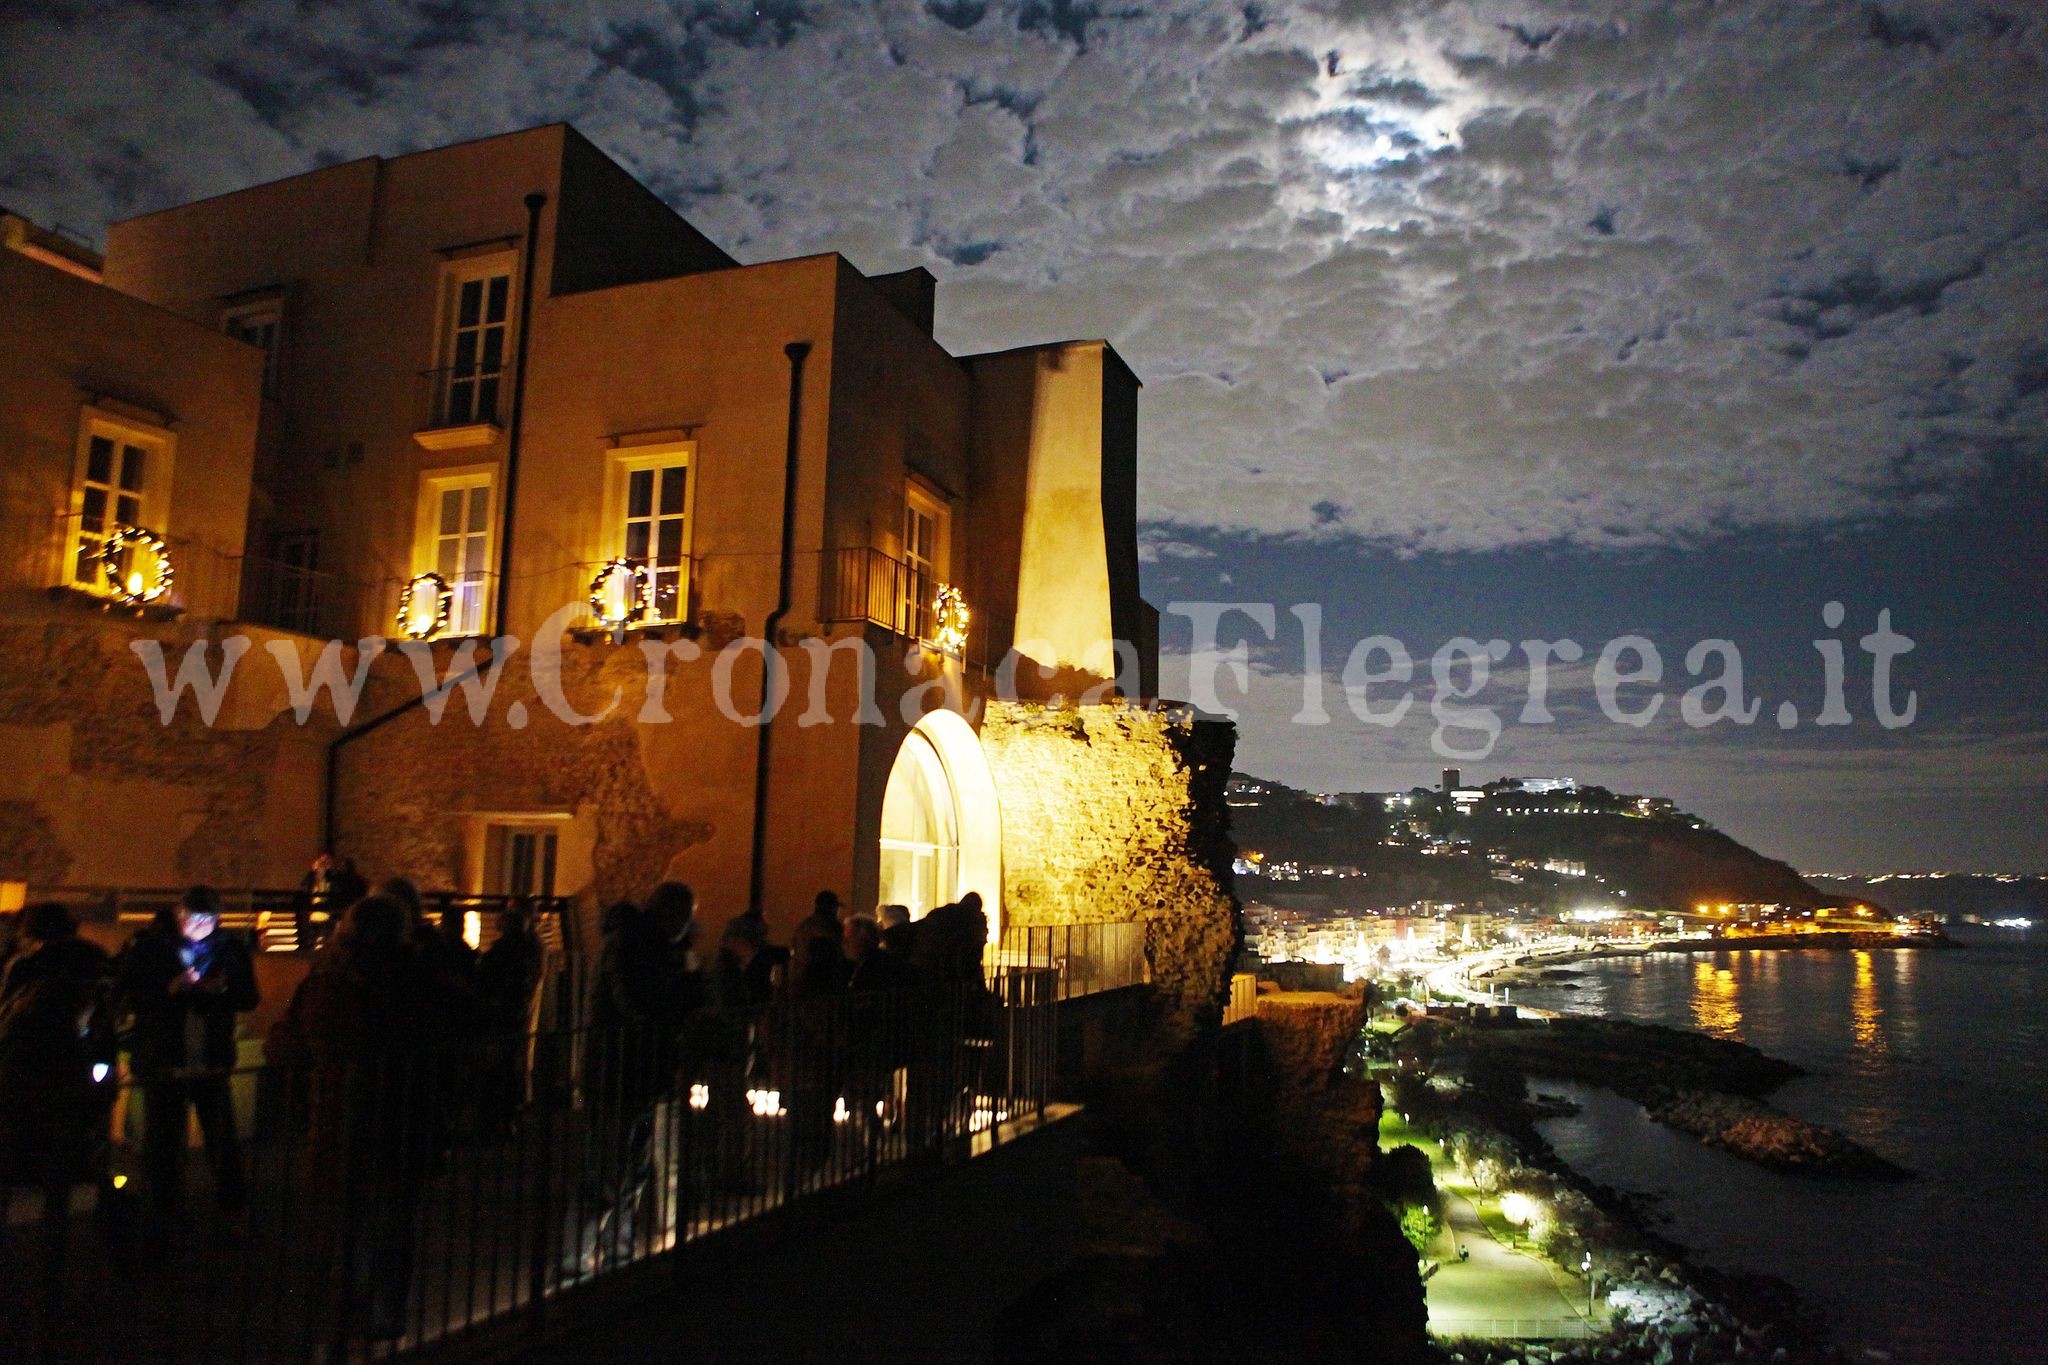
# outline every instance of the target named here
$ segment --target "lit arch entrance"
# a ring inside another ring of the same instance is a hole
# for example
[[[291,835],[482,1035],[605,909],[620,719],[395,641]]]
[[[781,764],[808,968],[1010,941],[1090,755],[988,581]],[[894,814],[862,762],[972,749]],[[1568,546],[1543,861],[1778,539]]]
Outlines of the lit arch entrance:
[[[973,890],[981,893],[993,936],[999,933],[1001,906],[1001,843],[1000,810],[989,765],[977,734],[964,718],[947,710],[927,713],[906,736],[894,760],[884,791],[880,844],[879,904],[904,903],[916,918]]]

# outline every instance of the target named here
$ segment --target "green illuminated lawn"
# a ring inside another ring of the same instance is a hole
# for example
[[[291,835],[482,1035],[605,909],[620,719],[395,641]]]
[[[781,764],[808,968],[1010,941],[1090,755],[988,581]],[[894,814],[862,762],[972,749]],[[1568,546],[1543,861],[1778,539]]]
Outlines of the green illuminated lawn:
[[[1408,1123],[1388,1099],[1379,1120],[1379,1150],[1386,1151],[1403,1144],[1413,1145],[1427,1156],[1438,1184],[1463,1196],[1472,1203],[1482,1224],[1491,1235],[1504,1244],[1514,1245],[1518,1231],[1502,1216],[1496,1197],[1482,1194],[1475,1188],[1456,1179],[1440,1143]]]

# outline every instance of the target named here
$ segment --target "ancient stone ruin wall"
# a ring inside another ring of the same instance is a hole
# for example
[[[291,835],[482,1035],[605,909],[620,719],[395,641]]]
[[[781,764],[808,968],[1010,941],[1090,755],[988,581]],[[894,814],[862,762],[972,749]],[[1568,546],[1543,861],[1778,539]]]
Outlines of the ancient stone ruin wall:
[[[574,812],[564,829],[562,883],[585,892],[593,905],[640,895],[670,872],[675,855],[709,838],[708,826],[674,817],[650,784],[638,717],[646,695],[645,663],[638,651],[571,647],[561,652],[560,695],[578,716],[604,717],[586,725],[564,723],[537,696],[529,654],[517,651],[504,663],[482,725],[472,723],[462,693],[454,692],[439,724],[417,706],[342,749],[337,808],[337,848],[377,875],[404,875],[429,888],[464,885],[466,822],[479,813]],[[693,727],[707,741],[719,737],[717,727]],[[736,755],[720,754],[715,761],[728,766]]]
[[[50,885],[164,885],[201,880],[232,888],[294,882],[314,849],[319,758],[334,729],[331,713],[302,725],[273,702],[274,687],[243,682],[278,675],[262,647],[274,634],[258,631],[213,726],[204,724],[189,693],[166,726],[147,675],[131,644],[150,639],[162,645],[171,672],[203,632],[183,623],[121,619],[53,609],[0,623],[0,880]]]
[[[991,702],[980,730],[1002,806],[1006,922],[1019,925],[1143,921],[1154,986],[1175,1005],[1185,1027],[1216,1027],[1240,938],[1237,907],[1230,884],[1231,851],[1223,793],[1234,748],[1234,729],[1226,723],[1197,720],[1187,708],[1150,710],[1122,705],[1073,706]]]

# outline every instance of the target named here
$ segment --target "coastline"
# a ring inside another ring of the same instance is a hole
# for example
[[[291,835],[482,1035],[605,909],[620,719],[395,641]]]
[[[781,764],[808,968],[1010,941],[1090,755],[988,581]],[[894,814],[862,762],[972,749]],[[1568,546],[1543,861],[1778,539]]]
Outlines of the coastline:
[[[1555,1116],[1539,1099],[1528,1102],[1521,1120],[1505,1130],[1528,1161],[1554,1173],[1560,1181],[1575,1189],[1645,1248],[1637,1266],[1640,1272],[1690,1289],[1702,1299],[1697,1313],[1730,1329],[1757,1353],[1739,1349],[1735,1357],[1808,1362],[1812,1365],[1842,1365],[1849,1357],[1831,1338],[1822,1319],[1789,1282],[1767,1274],[1725,1271],[1697,1261],[1694,1251],[1658,1228],[1654,1215],[1637,1196],[1594,1180],[1562,1159],[1534,1124],[1540,1118]],[[1640,1344],[1653,1350],[1645,1359],[1662,1359],[1647,1338]]]
[[[1581,1015],[1561,1015],[1492,1027],[1467,1027],[1458,1035],[1478,1065],[1511,1071],[1536,1083],[1551,1079],[1603,1087],[1641,1106],[1657,1122],[1766,1169],[1807,1178],[1904,1180],[1911,1174],[1832,1129],[1774,1108],[1765,1098],[1804,1071],[1748,1045],[1689,1030]]]
[[[1819,1314],[1786,1281],[1768,1275],[1724,1271],[1695,1261],[1691,1250],[1659,1230],[1654,1213],[1636,1197],[1592,1179],[1566,1162],[1540,1132],[1538,1120],[1560,1116],[1558,1102],[1541,1094],[1541,1081],[1470,1051],[1455,1097],[1433,1115],[1449,1151],[1454,1131],[1468,1135],[1462,1161],[1483,1151],[1487,1131],[1513,1148],[1520,1164],[1553,1187],[1548,1201],[1571,1249],[1559,1265],[1588,1253],[1615,1306],[1628,1305],[1627,1317],[1615,1317],[1593,1340],[1548,1342],[1536,1357],[1527,1342],[1459,1340],[1446,1353],[1467,1365],[1492,1365],[1540,1359],[1564,1365],[1612,1362],[1641,1365],[1683,1361],[1696,1365],[1731,1365],[1735,1361],[1768,1360],[1797,1365],[1842,1365],[1848,1358],[1829,1336]],[[1790,1064],[1754,1052],[1754,1084],[1771,1085],[1799,1071]],[[1489,1030],[1436,1023],[1421,1031],[1438,1034],[1445,1053],[1461,1051],[1460,1043]],[[1530,1187],[1509,1171],[1501,1177],[1516,1188]],[[1408,1097],[1426,1103],[1422,1091],[1408,1090]]]
[[[1946,934],[1922,934],[1904,935],[1877,930],[1840,932],[1751,935],[1732,937],[1666,939],[1647,943],[1597,944],[1580,950],[1539,957],[1525,957],[1478,976],[1474,980],[1496,981],[1522,974],[1540,974],[1544,969],[1591,961],[1669,953],[1698,953],[1760,949],[1811,952],[1927,950],[1961,949],[1966,946]]]

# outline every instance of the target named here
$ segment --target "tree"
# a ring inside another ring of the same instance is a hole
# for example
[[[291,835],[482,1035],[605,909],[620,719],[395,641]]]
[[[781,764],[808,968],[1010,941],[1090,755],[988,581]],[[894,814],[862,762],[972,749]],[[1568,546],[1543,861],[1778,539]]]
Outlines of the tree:
[[[1424,1255],[1441,1231],[1442,1221],[1431,1209],[1423,1205],[1409,1205],[1400,1213],[1400,1225],[1402,1233],[1414,1248],[1418,1257]]]
[[[1402,1205],[1429,1204],[1435,1196],[1435,1185],[1431,1164],[1425,1152],[1410,1144],[1401,1144],[1377,1157],[1370,1168],[1371,1178],[1383,1200]]]

